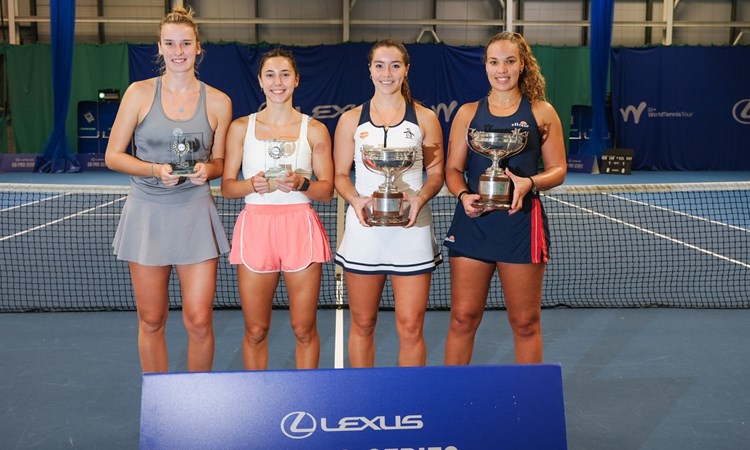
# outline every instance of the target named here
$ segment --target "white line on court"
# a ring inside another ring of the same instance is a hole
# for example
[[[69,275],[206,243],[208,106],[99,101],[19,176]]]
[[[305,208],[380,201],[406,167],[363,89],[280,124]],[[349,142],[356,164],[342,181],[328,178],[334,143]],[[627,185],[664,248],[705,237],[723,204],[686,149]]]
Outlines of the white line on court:
[[[750,233],[750,229],[745,228],[714,220],[703,217],[697,216],[679,211],[659,206],[613,194],[605,194],[611,197],[621,200],[656,209],[678,215],[684,216],[695,220],[704,221],[709,223],[726,227],[732,229]]]
[[[58,219],[48,222],[44,224],[21,231],[8,236],[0,237],[0,242],[6,240],[14,238],[40,229],[83,215],[100,208],[122,201],[126,199],[126,197],[121,197],[121,198],[108,202],[104,203],[88,209],[80,211]]]
[[[344,274],[337,274],[335,286],[336,286],[336,305],[334,339],[334,368],[344,368],[344,328],[343,295],[343,282],[341,279]]]
[[[6,208],[0,210],[0,212],[4,212],[22,208],[30,206],[44,202],[44,201],[53,200],[68,194],[60,194],[49,197],[40,199],[32,201],[22,204]]]
[[[631,223],[626,222],[604,214],[561,200],[550,195],[546,195],[545,197],[570,207],[584,211],[588,213],[637,230],[686,247],[697,251],[726,261],[735,264],[748,268],[750,268],[750,264],[713,252],[677,239],[672,238],[663,234],[647,229]]]

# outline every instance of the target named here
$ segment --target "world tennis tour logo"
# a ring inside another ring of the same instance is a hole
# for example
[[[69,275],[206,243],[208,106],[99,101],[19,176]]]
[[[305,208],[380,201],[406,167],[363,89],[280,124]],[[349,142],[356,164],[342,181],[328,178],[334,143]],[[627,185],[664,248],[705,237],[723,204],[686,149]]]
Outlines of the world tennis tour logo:
[[[620,112],[622,116],[623,122],[627,123],[630,117],[633,117],[634,124],[639,124],[643,112],[646,111],[646,116],[651,119],[689,119],[694,116],[694,112],[678,110],[679,111],[661,111],[653,107],[649,107],[645,101],[642,101],[637,107],[633,105],[629,105],[624,108],[620,108]]]
[[[639,123],[642,112],[646,109],[647,105],[645,101],[643,101],[636,107],[632,105],[628,105],[628,106],[624,108],[620,108],[620,112],[622,116],[624,122],[628,123],[629,116],[633,115],[634,123],[637,124]]]
[[[745,124],[750,124],[750,99],[744,99],[737,102],[734,106],[732,111],[733,117],[738,123]]]

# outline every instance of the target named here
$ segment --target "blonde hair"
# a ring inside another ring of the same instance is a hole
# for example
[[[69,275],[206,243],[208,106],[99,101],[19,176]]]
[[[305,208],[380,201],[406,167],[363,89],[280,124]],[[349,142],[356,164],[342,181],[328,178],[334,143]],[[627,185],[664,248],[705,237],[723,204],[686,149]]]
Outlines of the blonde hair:
[[[527,97],[531,102],[540,101],[546,101],[545,82],[544,78],[541,73],[538,63],[528,43],[520,33],[505,31],[496,34],[489,40],[485,47],[484,60],[486,64],[487,56],[487,50],[491,44],[500,41],[508,41],[517,45],[519,51],[519,55],[524,68],[520,75],[518,83],[521,94]]]
[[[164,25],[171,24],[184,25],[188,26],[193,30],[198,48],[201,48],[198,26],[194,18],[194,11],[190,6],[187,10],[183,7],[175,7],[166,16],[162,18],[159,24],[158,35],[159,43],[161,40],[161,32]],[[156,59],[159,66],[159,73],[164,74],[166,67],[162,55],[157,54]],[[202,61],[204,54],[202,50],[201,53],[197,56],[195,64],[197,66]]]

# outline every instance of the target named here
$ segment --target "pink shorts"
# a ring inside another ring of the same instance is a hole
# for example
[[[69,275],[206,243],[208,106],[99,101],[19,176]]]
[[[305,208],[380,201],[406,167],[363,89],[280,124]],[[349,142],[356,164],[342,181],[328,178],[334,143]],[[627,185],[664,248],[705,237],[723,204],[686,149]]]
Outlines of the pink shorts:
[[[241,211],[235,224],[229,260],[231,264],[242,264],[253,272],[265,273],[272,272],[291,272],[303,270],[313,263],[322,263],[330,260],[332,256],[329,239],[317,214],[309,203],[287,205],[266,205],[246,204],[245,208]]]

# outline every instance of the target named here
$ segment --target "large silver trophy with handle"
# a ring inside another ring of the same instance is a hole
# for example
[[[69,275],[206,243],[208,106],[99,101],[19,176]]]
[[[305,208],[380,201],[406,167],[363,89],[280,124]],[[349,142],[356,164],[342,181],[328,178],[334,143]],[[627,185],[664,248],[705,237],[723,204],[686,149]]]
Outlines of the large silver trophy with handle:
[[[286,158],[292,155],[296,152],[296,141],[292,140],[270,139],[272,140],[263,140],[267,154],[272,160],[272,164],[266,167],[265,174],[265,178],[284,178],[288,176],[288,172],[293,171],[294,169],[291,164],[280,164],[279,162],[282,158]]]
[[[373,226],[402,226],[407,224],[409,220],[402,210],[404,194],[398,190],[395,184],[396,176],[410,168],[414,162],[418,147],[391,147],[363,145],[362,150],[362,160],[366,168],[371,171],[385,176],[385,182],[371,195],[374,199],[368,223]]]
[[[508,210],[511,206],[510,179],[499,165],[501,161],[515,155],[525,148],[528,136],[528,131],[522,131],[518,128],[501,132],[480,131],[469,127],[466,137],[468,145],[472,150],[492,160],[492,165],[480,176],[478,190],[481,198],[472,204],[475,208]]]

